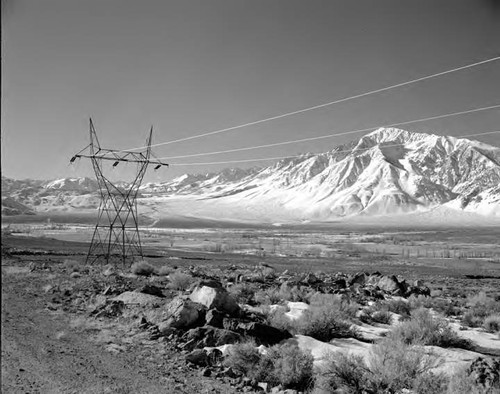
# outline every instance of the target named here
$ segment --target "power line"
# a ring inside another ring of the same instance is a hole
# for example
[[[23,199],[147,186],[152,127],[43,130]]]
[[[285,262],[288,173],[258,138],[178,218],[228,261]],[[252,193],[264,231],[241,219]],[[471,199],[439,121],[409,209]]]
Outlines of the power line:
[[[156,144],[152,145],[152,147],[160,146],[174,143],[181,142],[203,137],[222,133],[238,129],[249,126],[255,125],[274,120],[322,108],[355,99],[386,91],[392,89],[408,85],[444,75],[462,70],[467,69],[491,62],[500,60],[500,56],[496,56],[485,60],[433,74],[382,88],[351,96],[314,106],[294,111],[271,117],[226,128],[191,136]],[[145,147],[136,147],[138,148],[126,149],[129,150],[143,149]]]
[[[394,126],[408,124],[454,116],[471,113],[487,110],[500,107],[500,104],[492,106],[478,108],[435,116],[406,121],[383,125],[361,129],[358,129],[344,132],[300,139],[254,146],[218,151],[186,155],[163,157],[158,160],[172,159],[176,159],[194,157],[205,156],[226,153],[236,152],[284,145],[310,141],[329,138],[333,137],[358,133],[368,131],[382,127],[392,127]]]
[[[263,161],[278,160],[296,158],[303,157],[304,154],[300,155],[294,155],[288,156],[272,157],[256,159],[247,159],[226,161],[210,162],[179,163],[171,163],[170,166],[186,166],[207,165],[230,164]],[[456,136],[455,138],[459,138],[476,136],[500,133],[500,129],[496,131],[493,131]],[[335,151],[335,153],[339,153],[350,152],[355,149],[347,149],[343,150]],[[383,145],[386,147],[401,146],[406,144],[399,143],[397,144]],[[362,149],[356,149],[356,151],[364,151],[372,149],[370,148],[366,148]],[[312,155],[320,155],[328,152],[321,152],[323,153],[311,154]]]

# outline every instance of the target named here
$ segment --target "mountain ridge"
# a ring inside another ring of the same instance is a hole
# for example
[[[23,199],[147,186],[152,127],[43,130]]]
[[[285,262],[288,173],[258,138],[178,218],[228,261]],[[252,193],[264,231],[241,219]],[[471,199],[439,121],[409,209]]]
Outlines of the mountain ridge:
[[[259,215],[265,220],[272,221],[273,215],[321,221],[358,216],[376,216],[429,211],[442,205],[453,210],[471,212],[500,218],[500,148],[463,138],[413,132],[396,128],[381,128],[363,136],[359,139],[320,154],[308,154],[280,160],[266,167],[246,169],[231,168],[207,174],[186,174],[166,182],[143,184],[140,189],[139,207],[158,218],[169,213],[168,203],[173,199],[184,200],[186,212],[196,211],[200,214],[211,214],[216,217],[224,216]],[[24,189],[19,182],[2,178],[2,200],[8,196],[11,207],[15,201],[34,211],[93,209],[98,208],[97,181],[87,178],[69,178],[46,182],[29,181]],[[4,194],[4,183],[8,186]],[[200,207],[206,205],[204,213]],[[240,214],[235,208],[240,207]]]

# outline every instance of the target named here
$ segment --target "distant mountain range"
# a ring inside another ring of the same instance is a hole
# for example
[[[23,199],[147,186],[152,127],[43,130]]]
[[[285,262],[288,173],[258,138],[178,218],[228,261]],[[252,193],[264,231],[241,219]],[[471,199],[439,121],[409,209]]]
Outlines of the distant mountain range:
[[[143,184],[140,189],[139,210],[156,221],[174,213],[183,215],[233,220],[252,219],[269,222],[286,219],[304,221],[327,221],[345,218],[402,214],[414,212],[426,212],[442,207],[456,213],[469,212],[489,217],[500,218],[500,148],[467,139],[418,133],[392,128],[381,128],[355,141],[322,154],[308,154],[279,161],[269,167],[248,169],[227,169],[217,173],[201,174],[187,174],[166,182]],[[15,180],[2,177],[2,215],[31,214],[57,212],[71,213],[97,209],[99,203],[96,181],[88,178],[69,178],[51,181]]]

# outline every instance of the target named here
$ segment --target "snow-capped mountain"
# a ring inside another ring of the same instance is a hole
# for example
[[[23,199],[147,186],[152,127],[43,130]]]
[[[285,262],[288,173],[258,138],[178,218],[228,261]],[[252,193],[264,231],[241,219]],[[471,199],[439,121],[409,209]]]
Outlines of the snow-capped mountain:
[[[44,184],[44,189],[50,189],[62,191],[67,191],[83,193],[86,192],[93,192],[97,190],[98,186],[97,181],[86,177],[82,178],[66,178],[52,181]]]
[[[394,128],[381,128],[355,141],[321,154],[309,154],[279,161],[268,167],[245,170],[229,169],[216,173],[192,175],[187,174],[167,182],[143,184],[139,206],[160,219],[171,214],[174,206],[177,214],[238,220],[247,216],[270,222],[278,218],[288,217],[297,220],[325,221],[343,217],[385,215],[414,212],[425,212],[442,206],[454,212],[466,211],[500,219],[500,148],[465,139],[412,132]],[[9,184],[8,196],[36,211],[32,195],[43,195],[46,200],[45,207],[71,205],[76,209],[98,207],[97,183],[89,179],[67,179],[27,186],[31,193],[20,193],[13,180],[2,179],[2,190],[4,182]],[[40,192],[32,193],[38,186]]]

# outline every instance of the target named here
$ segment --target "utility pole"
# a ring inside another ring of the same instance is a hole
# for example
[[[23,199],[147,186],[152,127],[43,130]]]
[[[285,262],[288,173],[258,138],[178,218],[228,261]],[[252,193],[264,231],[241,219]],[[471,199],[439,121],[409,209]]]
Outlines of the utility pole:
[[[103,258],[108,264],[111,256],[119,256],[125,266],[127,258],[132,258],[143,255],[138,225],[137,200],[139,189],[149,164],[155,165],[155,170],[169,165],[158,160],[151,160],[152,126],[143,151],[126,151],[101,148],[92,120],[90,118],[90,144],[71,158],[70,163],[74,162],[77,158],[90,158],[99,187],[100,203],[97,221],[92,238],[86,261],[92,264]],[[132,163],[137,165],[135,176],[129,184],[119,185],[109,179],[106,175],[105,163],[113,161],[111,169],[122,163]]]

